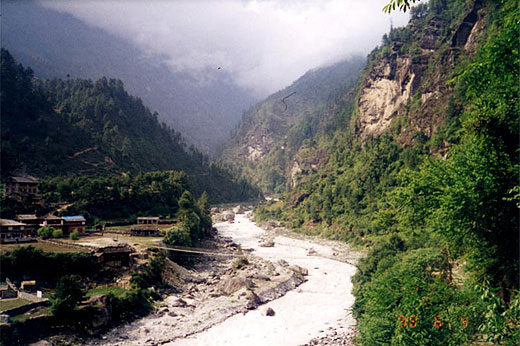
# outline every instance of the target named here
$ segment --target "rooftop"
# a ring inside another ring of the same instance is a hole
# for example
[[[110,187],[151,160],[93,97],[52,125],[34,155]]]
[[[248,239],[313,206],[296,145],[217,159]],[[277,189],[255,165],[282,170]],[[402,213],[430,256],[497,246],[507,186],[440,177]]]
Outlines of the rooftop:
[[[43,217],[44,220],[54,220],[52,219],[56,220],[56,219],[60,220],[63,218],[54,215],[52,214],[48,214]]]
[[[127,244],[125,243],[121,243],[121,244],[109,246],[100,247],[94,251],[98,254],[103,253],[130,253],[135,252],[135,249],[131,247]]]
[[[82,216],[63,216],[62,219],[66,221],[86,221],[84,217]]]
[[[18,222],[14,220],[6,219],[0,219],[0,226],[25,226],[25,224],[23,223]]]
[[[17,220],[31,220],[38,219],[38,217],[34,214],[17,214],[16,217]]]
[[[36,184],[38,183],[38,179],[34,177],[27,175],[23,176],[13,176],[9,178],[9,181],[19,183],[29,183]]]

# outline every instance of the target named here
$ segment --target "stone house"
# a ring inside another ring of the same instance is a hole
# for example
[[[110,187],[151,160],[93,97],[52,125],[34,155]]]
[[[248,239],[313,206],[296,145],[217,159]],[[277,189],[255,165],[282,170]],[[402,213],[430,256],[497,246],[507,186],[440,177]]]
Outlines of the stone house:
[[[84,235],[85,234],[86,226],[86,219],[82,216],[63,216],[62,219],[63,220],[62,225],[63,231],[65,235],[72,233],[73,231],[77,231],[80,235]]]
[[[14,220],[25,224],[25,228],[24,233],[25,236],[35,236],[37,235],[37,231],[40,226],[41,221],[42,222],[41,218],[37,216],[34,214],[17,214]]]
[[[4,219],[0,219],[0,243],[10,243],[21,242],[25,241],[32,240],[32,237],[24,235],[26,224],[14,220]]]
[[[19,202],[25,202],[30,204],[34,204],[43,205],[43,198],[39,195],[38,184],[38,179],[29,175],[24,175],[22,176],[13,176],[7,179],[4,183],[4,194],[8,197],[15,199]]]

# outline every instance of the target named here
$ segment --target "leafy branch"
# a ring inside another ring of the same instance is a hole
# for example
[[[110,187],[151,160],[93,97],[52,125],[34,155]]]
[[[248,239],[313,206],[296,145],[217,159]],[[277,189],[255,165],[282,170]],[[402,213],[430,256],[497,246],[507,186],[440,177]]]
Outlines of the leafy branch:
[[[406,12],[407,10],[411,8],[411,4],[421,1],[419,0],[391,0],[385,7],[384,5],[383,12],[390,14],[388,13],[390,13],[396,9],[396,7],[401,11]]]

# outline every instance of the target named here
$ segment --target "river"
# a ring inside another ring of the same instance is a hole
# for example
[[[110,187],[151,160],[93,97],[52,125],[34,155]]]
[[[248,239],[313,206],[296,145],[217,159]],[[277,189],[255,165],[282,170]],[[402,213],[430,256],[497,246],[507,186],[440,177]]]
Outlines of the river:
[[[260,247],[258,241],[265,231],[257,226],[245,215],[236,215],[235,223],[220,223],[215,225],[221,235],[230,237],[244,248],[254,248],[253,254],[272,261],[283,259],[292,265],[296,264],[309,270],[307,281],[294,290],[281,297],[245,314],[238,314],[207,330],[183,339],[178,339],[166,345],[184,346],[195,345],[224,345],[251,346],[255,345],[286,346],[304,344],[313,338],[325,335],[332,330],[345,331],[353,328],[355,321],[350,312],[354,299],[351,292],[352,288],[351,278],[356,269],[353,265],[331,259],[334,251],[331,247],[308,241],[279,236],[274,239],[275,247]],[[269,307],[275,311],[275,316],[266,316],[262,313]],[[315,255],[307,256],[310,248],[315,249]]]

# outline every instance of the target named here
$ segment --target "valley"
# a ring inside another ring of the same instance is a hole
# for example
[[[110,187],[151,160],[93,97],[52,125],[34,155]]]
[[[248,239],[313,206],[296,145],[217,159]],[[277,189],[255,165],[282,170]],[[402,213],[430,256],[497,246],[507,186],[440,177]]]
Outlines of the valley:
[[[84,4],[38,1],[7,3],[1,30],[9,31],[1,50],[0,344],[7,345],[59,346],[70,345],[248,345],[451,346],[518,345],[520,334],[520,170],[518,133],[520,128],[520,46],[518,1],[464,0],[394,0],[347,2],[336,0],[177,2],[122,3],[117,1]],[[378,43],[369,39],[379,26],[387,28]],[[259,89],[272,93],[252,106]],[[407,25],[393,24],[405,12]],[[370,41],[370,52],[359,49]]]

